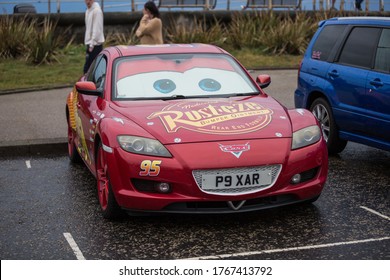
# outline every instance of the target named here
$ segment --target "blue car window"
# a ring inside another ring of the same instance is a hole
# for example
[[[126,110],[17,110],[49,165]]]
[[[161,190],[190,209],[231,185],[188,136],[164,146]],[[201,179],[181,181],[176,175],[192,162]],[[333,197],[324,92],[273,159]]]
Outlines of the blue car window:
[[[312,52],[311,57],[318,60],[325,61],[327,60],[336,42],[346,27],[346,25],[330,25],[332,26],[327,26],[322,30],[320,35],[319,36],[312,49]]]
[[[380,71],[384,71],[385,72],[390,73],[390,29],[383,29],[380,40],[378,46],[375,63],[375,69]]]
[[[351,32],[343,48],[339,59],[339,63],[349,65],[367,68],[371,69],[373,64],[373,56],[375,53],[379,36],[381,32],[381,28],[361,27],[355,27]]]

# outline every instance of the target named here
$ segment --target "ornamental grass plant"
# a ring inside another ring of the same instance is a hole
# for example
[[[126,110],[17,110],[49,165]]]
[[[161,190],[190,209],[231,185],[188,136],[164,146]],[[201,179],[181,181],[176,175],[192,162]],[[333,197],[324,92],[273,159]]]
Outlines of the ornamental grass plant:
[[[56,29],[57,23],[52,21],[48,18],[46,18],[41,22],[36,19],[30,19],[26,16],[21,18],[6,16],[0,18],[0,59],[21,59],[34,64],[49,64],[54,61],[58,63],[60,62],[58,58],[60,49],[64,49],[71,44],[73,39],[66,39],[65,36]]]
[[[209,24],[205,18],[201,19],[194,17],[192,21],[181,22],[177,22],[171,19],[165,31],[165,36],[168,43],[204,43],[222,46],[226,40],[227,36],[226,27],[222,24],[215,17]]]
[[[25,17],[21,19],[17,19],[11,16],[7,16],[0,18],[0,58],[11,59],[15,59],[20,58],[24,55],[27,50],[29,44],[34,36],[35,31],[34,27],[36,20],[29,20]]]

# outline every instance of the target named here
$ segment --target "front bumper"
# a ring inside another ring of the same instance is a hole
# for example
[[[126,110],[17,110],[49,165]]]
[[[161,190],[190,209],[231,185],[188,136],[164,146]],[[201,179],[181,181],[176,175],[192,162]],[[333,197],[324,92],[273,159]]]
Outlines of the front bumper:
[[[293,151],[288,148],[291,144],[289,139],[271,139],[251,141],[252,154],[241,157],[237,160],[229,154],[213,154],[210,142],[203,145],[197,144],[196,151],[188,143],[170,147],[174,158],[153,158],[146,156],[130,154],[119,148],[114,149],[113,153],[106,153],[107,161],[113,190],[118,203],[123,209],[132,212],[199,213],[229,213],[253,211],[291,204],[316,199],[321,193],[326,181],[328,170],[328,159],[325,141],[321,141],[308,147]],[[268,165],[281,164],[281,170],[271,187],[248,193],[226,194],[213,194],[202,191],[194,179],[193,170],[202,169],[210,169]],[[173,190],[167,194],[145,191],[140,191],[134,183],[134,179],[168,183]],[[143,169],[139,169],[146,160],[150,162],[159,161],[159,173],[152,176],[141,176]],[[299,173],[312,174],[297,184],[291,182],[292,176]],[[198,154],[200,149],[205,151],[202,155]]]

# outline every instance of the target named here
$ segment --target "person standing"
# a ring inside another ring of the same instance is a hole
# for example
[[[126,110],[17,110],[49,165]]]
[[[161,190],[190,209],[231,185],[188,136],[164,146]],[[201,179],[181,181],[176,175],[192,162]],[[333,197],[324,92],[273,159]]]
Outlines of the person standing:
[[[332,0],[332,2],[330,10],[338,10],[335,8],[335,4],[336,0]]]
[[[138,28],[136,32],[136,36],[140,39],[141,44],[163,44],[162,27],[162,22],[160,18],[160,14],[157,7],[153,1],[148,1],[144,4],[143,15]]]
[[[357,10],[362,11],[361,5],[363,1],[364,0],[355,0],[355,6]]]
[[[86,73],[95,58],[103,49],[103,44],[105,40],[103,29],[103,13],[98,3],[95,2],[95,0],[84,0],[87,7],[85,14],[85,26],[86,26],[84,42],[86,46],[86,58],[83,71]]]

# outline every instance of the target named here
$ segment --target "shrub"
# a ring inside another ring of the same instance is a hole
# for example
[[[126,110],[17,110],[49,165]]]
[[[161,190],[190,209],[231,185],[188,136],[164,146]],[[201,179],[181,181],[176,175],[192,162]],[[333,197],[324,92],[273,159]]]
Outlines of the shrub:
[[[189,22],[176,22],[171,20],[166,30],[166,38],[169,43],[205,43],[217,45],[222,46],[226,40],[226,32],[225,28],[218,20],[214,18],[212,23],[208,25],[205,19],[201,20],[194,17],[193,21]]]
[[[64,41],[66,37],[56,31],[56,23],[47,18],[40,22],[36,19],[31,19],[26,16],[21,18],[17,17],[7,16],[0,18],[0,46],[0,58],[22,58],[35,64],[50,63],[53,61],[57,61],[58,50],[66,45]],[[68,45],[72,43],[72,39],[66,44]]]
[[[251,14],[250,13],[244,14],[238,13],[233,16],[232,21],[228,28],[229,38],[228,42],[234,49],[251,48],[261,49],[264,53],[279,54],[287,54],[298,55],[303,54],[312,35],[316,28],[317,20],[306,16],[306,14],[298,13],[293,18],[287,14],[281,14],[277,15],[271,11]]]
[[[55,31],[56,27],[56,23],[52,22],[46,17],[42,23],[36,23],[35,27],[35,31],[32,36],[32,40],[30,42],[28,46],[29,51],[28,51],[26,59],[34,64],[49,63],[56,61],[58,62],[57,55],[58,57],[58,50],[61,45],[61,36],[56,35]]]
[[[272,28],[275,24],[275,18],[271,12],[267,12],[243,13],[238,12],[238,13],[233,14],[231,23],[229,24],[227,32],[228,34],[228,39],[227,43],[234,49],[253,48],[259,48],[261,44],[261,39],[266,30]]]
[[[106,35],[105,45],[107,46],[116,45],[135,45],[139,43],[139,38],[135,35],[137,26],[134,26],[128,34],[124,33],[115,32],[111,32]]]
[[[14,17],[10,16],[0,17],[0,58],[17,58],[25,55],[29,44],[35,32],[35,20],[28,20],[27,17],[19,18]]]

